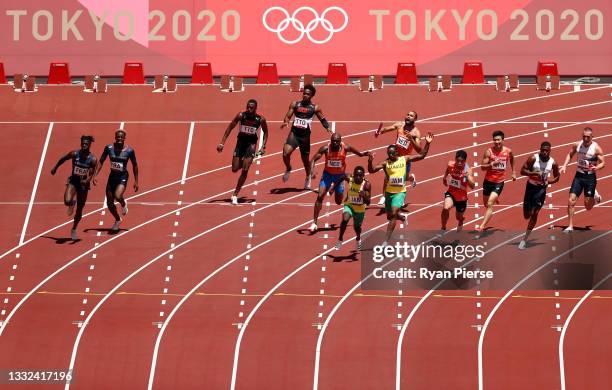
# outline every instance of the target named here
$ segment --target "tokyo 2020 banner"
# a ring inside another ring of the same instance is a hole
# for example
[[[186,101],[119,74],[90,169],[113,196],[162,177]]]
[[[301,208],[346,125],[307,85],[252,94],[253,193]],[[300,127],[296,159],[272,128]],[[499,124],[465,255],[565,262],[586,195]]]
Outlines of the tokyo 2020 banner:
[[[482,60],[486,74],[534,74],[539,59],[558,61],[562,75],[595,75],[612,74],[612,1],[608,0],[522,0],[490,1],[478,0],[348,1],[212,0],[1,0],[0,5],[0,59],[7,73],[46,74],[50,61],[68,61],[73,74],[121,74],[124,61],[143,61],[146,74],[189,75],[193,62],[211,62],[214,73],[254,75],[259,62],[277,62],[280,75],[311,73],[325,75],[328,62],[346,62],[350,74],[394,74],[398,62],[415,62],[419,74],[461,73],[464,60]]]

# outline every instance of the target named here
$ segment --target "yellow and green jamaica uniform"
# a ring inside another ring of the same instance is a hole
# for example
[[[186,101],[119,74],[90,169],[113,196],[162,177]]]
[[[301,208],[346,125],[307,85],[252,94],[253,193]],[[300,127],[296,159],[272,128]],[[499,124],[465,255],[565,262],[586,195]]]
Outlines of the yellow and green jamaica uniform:
[[[399,156],[395,162],[388,159],[386,160],[384,169],[387,176],[388,180],[385,190],[385,209],[390,212],[392,207],[401,208],[404,204],[406,193],[406,180],[408,172],[406,158],[405,156]]]
[[[366,182],[365,178],[361,184],[355,183],[353,177],[350,175],[348,188],[347,197],[344,203],[343,212],[348,213],[352,216],[354,223],[355,228],[360,228],[365,216],[366,206],[363,198],[360,194],[364,187]]]

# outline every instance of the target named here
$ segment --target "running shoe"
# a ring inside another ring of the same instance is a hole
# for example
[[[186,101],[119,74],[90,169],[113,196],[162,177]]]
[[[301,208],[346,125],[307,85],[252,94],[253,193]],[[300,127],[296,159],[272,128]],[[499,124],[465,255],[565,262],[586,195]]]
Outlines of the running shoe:
[[[236,195],[232,195],[231,198],[231,204],[234,205],[238,205],[238,199]]]
[[[78,240],[77,231],[76,229],[71,229],[71,239],[72,241],[76,241]]]
[[[380,201],[379,199],[378,205],[385,205],[385,196],[381,196]]]
[[[574,228],[573,230],[573,227],[568,227],[570,226],[566,227],[563,231],[563,233],[569,233],[573,232]]]
[[[523,250],[527,248],[527,244],[525,240],[521,240],[518,246],[518,249]]]
[[[411,181],[410,179],[412,188],[415,188],[417,185],[417,183],[415,175],[411,173],[410,175]]]
[[[124,200],[125,204],[126,205],[122,206],[122,215],[124,216],[128,214],[128,208],[126,200],[125,202]]]
[[[311,185],[312,179],[309,175],[305,180],[304,185],[304,189],[309,190],[311,189]]]
[[[335,250],[340,250],[342,246],[342,241],[338,240],[335,245]]]
[[[408,215],[404,213],[398,213],[398,217],[399,216],[401,221],[406,225],[408,225]]]
[[[116,220],[118,221],[115,221],[111,229],[112,232],[118,232],[119,230],[119,226],[121,222],[121,220]]]
[[[438,233],[437,232],[437,237],[441,237],[447,233],[447,230],[445,229],[440,229]]]
[[[361,251],[363,247],[362,240],[356,240],[356,249],[357,251]]]
[[[289,179],[291,171],[289,170],[287,171],[286,171],[282,177],[282,180],[285,184]]]
[[[318,229],[317,224],[313,222],[310,226],[309,229],[309,231],[313,233],[317,231]]]

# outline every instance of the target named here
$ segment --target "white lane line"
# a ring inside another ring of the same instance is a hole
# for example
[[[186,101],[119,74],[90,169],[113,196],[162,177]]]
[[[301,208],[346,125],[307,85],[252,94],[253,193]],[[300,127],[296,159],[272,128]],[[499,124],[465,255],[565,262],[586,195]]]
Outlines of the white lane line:
[[[274,206],[270,205],[247,213],[226,221],[214,227],[200,233],[176,245],[171,245],[171,248],[167,250],[143,265],[117,284],[102,298],[85,319],[74,343],[70,363],[70,369],[74,368],[79,344],[82,336],[88,324],[93,316],[99,309],[115,292],[136,275],[154,263],[159,259],[169,254],[179,248],[226,225],[230,224],[252,214]],[[231,261],[226,263],[208,276],[209,278],[242,256],[238,256]],[[0,335],[10,318],[10,314],[0,329]],[[285,199],[287,200],[304,195],[300,193]],[[69,390],[69,384],[66,384],[65,389]],[[29,294],[39,288],[37,288],[28,293]],[[167,294],[167,289],[163,291]],[[162,331],[165,329],[162,325]],[[166,281],[170,281],[168,277]],[[282,199],[279,203],[283,202]],[[170,315],[171,317],[174,310]],[[15,308],[12,313],[14,313]]]
[[[190,126],[189,135],[186,151],[181,181],[181,185],[184,185],[187,177],[188,164],[189,162],[190,154],[192,145],[192,141],[194,132],[195,122],[191,122]]]
[[[47,151],[53,128],[55,122],[50,122],[48,128],[45,141],[41,155],[38,168],[33,187],[27,211],[22,230],[19,242],[19,246],[23,245],[25,236],[29,222],[30,217],[40,178],[46,156]]]
[[[1,336],[9,320],[24,302],[41,286],[70,265],[75,262],[95,249],[94,247],[75,258],[48,276],[40,283],[24,296],[10,312],[5,322],[0,325],[0,336]],[[116,239],[132,231],[138,230],[140,228],[174,213],[178,216],[181,210],[194,206],[198,204],[217,197],[232,191],[232,189],[202,200],[196,203],[181,207],[181,208],[164,214],[142,223],[136,226],[131,229],[113,237],[98,245],[106,245]],[[277,174],[261,181],[263,182],[280,176],[283,174]],[[308,193],[303,193],[296,196],[304,195]],[[303,169],[304,168],[296,169],[296,171]],[[439,155],[446,154],[444,153],[440,153]],[[294,197],[288,198],[293,200]],[[324,162],[319,163],[323,164]]]
[[[589,296],[611,277],[612,277],[612,274],[608,274],[606,277],[599,282],[581,298],[577,304],[573,308],[563,325],[559,342],[559,360],[560,376],[561,390],[566,390],[565,365],[564,345],[567,329],[576,312]]]
[[[17,246],[12,248],[0,255],[0,259],[18,249],[22,246],[31,242],[38,238],[47,234],[57,229],[72,223],[72,220],[69,220],[33,237]],[[427,118],[421,119],[420,122],[467,112],[478,111],[488,108],[497,107],[497,105],[474,108],[473,109],[444,114]],[[126,198],[126,200],[131,200],[148,194],[171,186],[182,181],[178,180]],[[185,179],[189,180],[220,171],[231,167],[228,165],[197,174]],[[548,98],[575,92],[568,92],[552,95],[548,95],[526,99],[526,100]],[[344,136],[344,138],[365,134],[374,131],[374,129],[368,130]],[[502,105],[516,104],[525,101],[524,99],[502,103]],[[117,123],[104,121],[102,122],[54,122],[57,123]],[[85,214],[82,217],[86,217],[104,209],[105,205],[103,207]],[[260,157],[263,158],[269,158],[276,155],[279,155],[283,152],[276,152]],[[166,122],[146,121],[136,122],[129,123],[164,123]],[[322,141],[313,143],[313,145],[328,143],[327,139]],[[355,122],[364,123],[368,121],[343,121],[349,123]],[[197,123],[211,123],[211,121],[193,121]],[[173,122],[171,121],[167,123],[192,123],[183,121]],[[587,90],[589,91],[607,87],[600,87]],[[503,120],[507,122],[520,117]],[[48,123],[46,122],[30,122],[33,123]],[[500,122],[491,122],[491,124],[496,124]],[[219,123],[225,123],[220,120]],[[340,123],[341,121],[335,121]]]
[[[124,130],[125,124],[125,122],[123,121],[121,122],[120,123],[119,129],[121,130]]]
[[[538,272],[564,255],[573,251],[598,239],[612,233],[612,229],[607,231],[569,249],[551,259],[530,273],[521,280],[510,290],[506,293],[494,307],[485,321],[484,325],[480,334],[478,345],[478,389],[483,390],[484,388],[483,351],[484,339],[490,322],[499,308],[517,288],[521,286],[526,281]]]
[[[403,344],[403,339],[407,328],[412,319],[421,306],[435,291],[445,280],[443,280],[437,284],[422,297],[412,309],[403,325],[398,339],[396,353],[396,390],[400,390],[401,386],[401,348]],[[493,247],[485,253],[489,253],[498,248],[506,244],[523,236],[524,232]],[[556,222],[565,218],[564,216],[554,221],[545,222],[533,230],[541,229],[549,224]],[[551,193],[561,192],[566,190],[570,187],[566,187],[555,191]],[[462,268],[467,266],[473,262],[473,260],[463,265]],[[478,331],[482,331],[482,327],[478,326]],[[610,175],[603,178],[611,177],[612,175]],[[519,206],[521,203],[517,203]],[[481,307],[478,304],[477,307]]]

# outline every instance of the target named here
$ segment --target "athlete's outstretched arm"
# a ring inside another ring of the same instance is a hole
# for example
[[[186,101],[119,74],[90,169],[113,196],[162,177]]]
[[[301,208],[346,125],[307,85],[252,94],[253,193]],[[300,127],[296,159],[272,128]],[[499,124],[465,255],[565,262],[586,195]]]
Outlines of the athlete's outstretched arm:
[[[263,135],[262,145],[258,153],[260,155],[266,154],[265,153],[266,145],[267,145],[268,135],[268,127],[266,119],[263,117],[261,117],[261,127]]]
[[[129,158],[132,164],[132,167],[134,175],[134,191],[137,192],[139,187],[138,182],[139,181],[138,177],[139,177],[137,160],[136,159],[135,152],[132,148],[131,154],[130,152]]]
[[[220,142],[217,146],[216,148],[218,152],[222,152],[226,141],[234,127],[238,124],[241,118],[241,113],[238,113],[232,120],[228,125]]]
[[[316,154],[315,154],[311,160],[310,165],[310,172],[314,172],[315,163],[328,151],[328,147],[326,145],[321,147],[320,147]]]
[[[577,152],[577,143],[574,143],[566,156],[565,160],[563,164],[560,168],[560,172],[563,173],[567,172],[566,171],[567,166],[573,157]]]
[[[333,132],[331,132],[329,123],[325,117],[322,111],[318,105],[316,105],[315,108],[315,114],[320,121],[322,125],[327,131],[327,132],[331,134]]]
[[[376,136],[382,134],[387,133],[385,132],[395,131],[401,126],[403,126],[403,123],[399,122],[396,122],[391,125],[383,127],[378,131],[377,132]],[[382,123],[379,124],[382,125]]]
[[[280,127],[282,129],[288,125],[293,115],[296,104],[295,102],[292,102],[290,105],[288,110],[283,120],[283,122]]]
[[[55,175],[56,172],[59,167],[65,162],[71,159],[75,156],[75,152],[73,151],[72,151],[67,154],[59,159],[55,166],[52,168],[51,173],[53,175]]]
[[[425,138],[426,143],[425,146],[419,155],[413,156],[407,156],[406,159],[407,161],[412,162],[422,160],[425,158],[429,150],[430,145],[434,138],[434,134],[430,132]]]
[[[371,174],[375,173],[383,169],[384,169],[384,161],[380,163],[375,166],[373,164],[373,159],[374,155],[372,154],[371,153],[368,157],[368,172]]]
[[[372,153],[370,151],[362,152],[361,152],[353,147],[352,147],[349,145],[347,145],[347,152],[351,152],[360,157],[363,157],[368,156]]]

